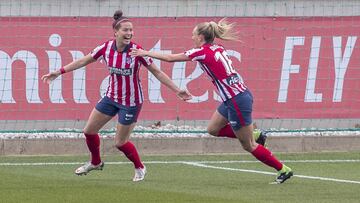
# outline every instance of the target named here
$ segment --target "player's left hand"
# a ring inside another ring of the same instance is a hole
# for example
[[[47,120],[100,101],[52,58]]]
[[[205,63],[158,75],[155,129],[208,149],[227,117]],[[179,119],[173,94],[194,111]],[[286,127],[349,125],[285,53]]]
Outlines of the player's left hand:
[[[190,100],[192,99],[192,95],[186,90],[179,90],[181,91],[177,92],[177,96],[184,101]]]
[[[146,51],[141,49],[131,48],[131,50],[130,55],[133,56],[146,56]]]
[[[59,71],[55,71],[50,73],[49,73],[42,76],[41,79],[42,81],[47,83],[49,84],[54,80],[60,75],[61,75]]]

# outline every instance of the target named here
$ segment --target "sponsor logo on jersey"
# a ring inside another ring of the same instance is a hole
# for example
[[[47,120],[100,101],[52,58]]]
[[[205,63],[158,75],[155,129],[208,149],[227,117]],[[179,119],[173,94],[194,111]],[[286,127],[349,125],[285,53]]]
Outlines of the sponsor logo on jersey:
[[[226,79],[227,84],[231,86],[231,85],[236,84],[238,84],[240,82],[240,78],[238,74],[233,74],[235,75],[232,75],[227,78]]]
[[[109,68],[110,74],[115,74],[119,75],[126,76],[132,75],[132,69],[130,68],[121,68],[111,67]]]

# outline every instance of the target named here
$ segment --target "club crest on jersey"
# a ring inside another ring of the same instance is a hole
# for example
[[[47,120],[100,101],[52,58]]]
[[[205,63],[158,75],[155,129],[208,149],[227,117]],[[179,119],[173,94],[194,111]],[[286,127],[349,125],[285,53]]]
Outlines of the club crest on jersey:
[[[126,63],[129,64],[133,63],[132,62],[132,58],[131,57],[127,57],[126,59]]]
[[[126,76],[132,75],[132,69],[130,68],[121,68],[111,67],[109,68],[110,74],[115,74],[119,75]]]

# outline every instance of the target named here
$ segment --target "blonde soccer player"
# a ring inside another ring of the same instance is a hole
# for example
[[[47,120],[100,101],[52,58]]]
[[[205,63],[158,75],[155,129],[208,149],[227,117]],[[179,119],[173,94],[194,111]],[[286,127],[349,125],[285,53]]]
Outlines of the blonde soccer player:
[[[134,56],[151,57],[168,62],[185,61],[197,61],[200,65],[203,71],[208,75],[218,92],[223,101],[213,114],[207,128],[209,134],[217,136],[237,137],[242,145],[243,149],[250,153],[261,162],[273,168],[278,171],[278,175],[274,182],[279,183],[283,183],[293,175],[293,170],[282,163],[266,148],[256,142],[253,136],[252,108],[253,102],[253,97],[249,89],[245,84],[240,75],[232,65],[232,61],[228,56],[225,48],[221,45],[214,42],[215,38],[226,40],[238,40],[233,28],[234,24],[226,23],[226,19],[222,19],[217,23],[212,21],[200,23],[193,28],[192,38],[196,48],[177,54],[163,54],[134,48],[130,54]]]

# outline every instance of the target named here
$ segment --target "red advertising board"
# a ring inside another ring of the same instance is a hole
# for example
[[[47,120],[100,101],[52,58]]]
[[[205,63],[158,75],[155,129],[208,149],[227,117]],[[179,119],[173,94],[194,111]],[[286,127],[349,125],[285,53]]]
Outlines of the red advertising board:
[[[217,41],[227,48],[235,67],[244,79],[254,96],[254,118],[360,118],[360,45],[357,41],[360,31],[360,17],[321,17],[295,18],[289,17],[267,18],[228,18],[230,22],[235,22],[242,42],[229,42]],[[40,78],[51,69],[58,68],[88,53],[94,48],[113,37],[111,18],[99,17],[20,17],[0,18],[0,120],[51,120],[55,119],[66,120],[86,120],[90,112],[100,98],[101,93],[106,86],[108,71],[103,63],[96,62],[77,72],[64,75],[56,82],[50,85],[43,83]],[[156,61],[159,67],[173,79],[177,84],[187,88],[194,96],[194,100],[187,102],[180,101],[168,88],[158,84],[146,69],[142,68],[141,76],[145,99],[140,119],[168,120],[179,119],[184,120],[209,119],[219,103],[217,96],[211,83],[194,62],[169,63]],[[219,18],[132,18],[135,34],[133,41],[141,45],[146,49],[152,49],[168,53],[178,53],[192,48],[191,32],[197,23],[213,20],[218,22]]]

